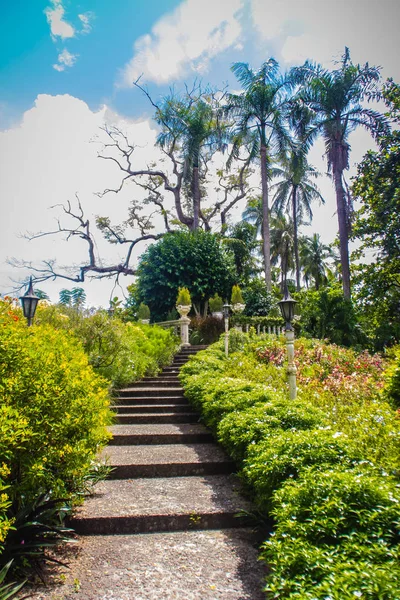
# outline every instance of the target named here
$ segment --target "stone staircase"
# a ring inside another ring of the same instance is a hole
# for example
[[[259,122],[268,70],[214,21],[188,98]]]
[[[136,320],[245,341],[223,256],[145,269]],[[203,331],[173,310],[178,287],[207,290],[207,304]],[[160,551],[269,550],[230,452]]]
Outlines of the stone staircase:
[[[199,418],[187,402],[178,378],[179,369],[189,358],[204,346],[184,348],[176,356],[172,365],[165,368],[158,377],[149,377],[120,391],[115,407],[116,423],[111,429],[113,437],[104,454],[113,469],[108,479],[96,485],[95,492],[76,513],[72,525],[76,532],[88,537],[84,539],[85,554],[78,568],[104,559],[108,567],[114,563],[109,555],[111,547],[119,554],[118,538],[128,547],[135,547],[135,551],[146,555],[149,548],[154,553],[155,538],[160,537],[159,555],[169,546],[171,554],[158,566],[158,572],[170,569],[176,553],[187,563],[187,574],[193,588],[186,590],[180,578],[171,580],[170,575],[161,578],[155,589],[147,582],[141,584],[140,593],[131,580],[119,587],[117,596],[110,595],[107,583],[97,581],[95,587],[103,592],[93,591],[92,578],[88,578],[85,598],[101,599],[116,598],[138,600],[142,598],[175,598],[184,600],[210,598],[238,600],[263,598],[261,591],[263,569],[256,562],[257,555],[253,535],[236,516],[239,510],[251,510],[251,506],[240,494],[233,464],[220,448],[215,444],[209,431],[198,422]],[[210,586],[193,577],[200,564],[206,568],[210,564],[211,572],[207,577],[215,580],[220,569],[228,569],[229,586],[225,580]],[[135,556],[118,557],[118,568],[123,580],[135,572]],[[146,569],[151,570],[155,556],[151,555]],[[245,564],[253,565],[251,571],[241,568]]]

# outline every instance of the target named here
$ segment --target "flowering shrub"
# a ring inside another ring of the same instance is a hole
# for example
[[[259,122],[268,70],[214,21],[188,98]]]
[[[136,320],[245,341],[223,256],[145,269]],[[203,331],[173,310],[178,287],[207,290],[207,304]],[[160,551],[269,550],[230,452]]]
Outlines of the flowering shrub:
[[[299,393],[296,401],[289,401],[285,370],[286,353],[285,340],[232,333],[229,359],[225,358],[221,341],[193,357],[181,370],[180,377],[189,401],[195,405],[226,450],[237,462],[240,475],[265,521],[275,524],[275,531],[263,546],[261,556],[271,568],[266,587],[269,598],[297,600],[345,600],[361,598],[374,600],[400,598],[399,538],[400,504],[398,477],[400,466],[400,421],[382,393],[386,362],[382,358],[317,341],[300,339],[296,343],[296,360],[298,368]]]

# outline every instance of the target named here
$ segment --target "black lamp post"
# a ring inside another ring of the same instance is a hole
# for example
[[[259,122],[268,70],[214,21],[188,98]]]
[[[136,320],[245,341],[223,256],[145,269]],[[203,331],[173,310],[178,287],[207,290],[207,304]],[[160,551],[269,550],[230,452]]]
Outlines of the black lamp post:
[[[34,293],[32,281],[32,277],[31,277],[28,289],[25,295],[20,297],[21,302],[23,310],[23,313],[28,322],[28,326],[31,326],[35,313],[39,299]]]
[[[285,321],[285,330],[292,330],[292,322],[294,317],[296,301],[291,296],[286,286],[284,297],[278,304],[281,311],[282,316]]]
[[[286,286],[285,291],[284,298],[278,303],[281,311],[282,316],[285,321],[285,331],[287,348],[288,360],[287,375],[288,375],[290,399],[296,399],[297,395],[296,375],[297,371],[294,361],[294,331],[292,325],[292,323],[294,316],[296,302],[291,296]]]
[[[229,348],[229,317],[231,305],[227,304],[224,304],[223,309],[223,313],[225,328],[225,354],[228,358]]]

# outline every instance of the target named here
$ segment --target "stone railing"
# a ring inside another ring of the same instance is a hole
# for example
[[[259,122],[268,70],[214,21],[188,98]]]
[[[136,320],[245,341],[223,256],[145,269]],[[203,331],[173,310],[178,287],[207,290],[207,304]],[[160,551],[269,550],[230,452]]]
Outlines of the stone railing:
[[[174,333],[180,337],[182,346],[190,346],[189,339],[189,329],[190,319],[187,317],[182,317],[177,320],[166,321],[162,322],[157,322],[154,324],[163,328],[174,328]]]

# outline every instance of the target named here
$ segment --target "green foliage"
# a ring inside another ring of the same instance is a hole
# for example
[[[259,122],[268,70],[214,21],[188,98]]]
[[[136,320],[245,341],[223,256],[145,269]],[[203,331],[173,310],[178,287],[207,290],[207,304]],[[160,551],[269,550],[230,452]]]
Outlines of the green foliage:
[[[385,373],[385,380],[384,395],[395,407],[400,408],[400,346],[398,346],[392,350],[392,354],[393,358],[390,365]]]
[[[94,373],[79,341],[71,334],[45,324],[27,328],[20,309],[14,309],[11,302],[0,302],[0,427],[0,550],[6,559],[18,547],[23,554],[32,555],[31,540],[36,549],[51,542],[49,537],[54,523],[50,517],[60,513],[58,498],[76,499],[99,451],[109,438],[106,426],[111,423],[107,382]],[[24,543],[11,542],[20,536]]]
[[[341,290],[337,287],[326,287],[318,291],[310,290],[300,292],[296,297],[299,302],[299,306],[298,310],[301,317],[301,326],[303,334],[307,334],[312,337],[323,339],[327,338],[333,343],[348,346],[361,344],[367,340],[358,323],[356,315],[352,301],[345,298]]]
[[[83,288],[75,287],[70,290],[66,289],[62,289],[59,294],[59,300],[60,304],[67,306],[73,307],[77,309],[82,309],[86,301],[86,294]]]
[[[26,557],[29,557],[29,563],[38,565],[46,559],[45,549],[54,547],[63,542],[72,541],[71,535],[74,531],[64,526],[65,517],[71,513],[71,506],[62,500],[52,499],[50,494],[43,494],[30,501],[25,502],[25,497],[22,498],[22,505],[13,517],[13,526],[7,537],[7,544],[4,552],[0,558],[2,565],[10,559],[14,561],[15,566],[26,566]]]
[[[154,320],[165,320],[168,313],[175,304],[179,287],[187,287],[190,291],[192,302],[199,313],[204,311],[205,303],[212,294],[217,293],[223,297],[228,297],[233,281],[234,269],[231,258],[215,234],[199,230],[195,232],[178,232],[165,235],[160,241],[150,246],[140,259],[138,270],[138,292],[140,299],[149,306]]]
[[[108,380],[113,387],[121,387],[141,378],[145,375],[155,375],[164,364],[170,363],[178,345],[178,341],[170,330],[166,330],[159,327],[129,322],[124,324],[118,317],[111,318],[106,311],[99,311],[93,314],[86,315],[70,309],[61,310],[56,307],[50,306],[38,308],[37,322],[48,323],[71,332],[80,340],[92,366],[100,374]]]
[[[281,489],[274,494],[274,508],[272,512],[277,524],[274,535],[264,544],[262,556],[273,567],[266,590],[270,592],[272,598],[310,598],[323,599],[328,596],[339,600],[357,597],[374,599],[398,597],[399,554],[398,550],[399,536],[398,532],[400,491],[397,485],[390,477],[357,468],[349,470],[340,466],[324,470],[306,469],[299,481],[288,480]]]
[[[179,287],[178,289],[178,293],[176,301],[176,306],[182,305],[183,306],[187,306],[191,305],[191,297],[188,288],[184,287]]]
[[[272,308],[275,303],[272,294],[267,289],[265,283],[260,279],[254,278],[245,285],[243,289],[243,298],[245,305],[244,315],[249,316],[265,317],[268,316]]]
[[[275,531],[263,546],[262,555],[270,567],[266,590],[271,598],[322,600],[329,598],[339,600],[357,597],[374,600],[400,597],[398,561],[399,557],[400,489],[395,478],[399,472],[400,425],[395,412],[381,396],[384,362],[380,357],[304,338],[296,341],[295,359],[298,367],[299,392],[297,401],[288,401],[285,369],[286,359],[285,341],[279,338],[261,337],[231,331],[235,351],[225,358],[222,340],[190,359],[180,372],[186,395],[229,454],[237,461],[241,478],[255,501],[265,523],[274,521]]]
[[[4,584],[8,572],[12,564],[12,561],[9,561],[0,571],[0,600],[8,600],[16,596],[17,592],[25,585],[25,581],[19,584],[11,583]]]
[[[220,318],[208,315],[206,318],[198,317],[192,318],[190,326],[191,328],[190,342],[193,344],[211,344],[218,340],[224,329],[224,321]]]
[[[223,308],[223,299],[216,293],[213,297],[209,299],[209,307],[211,312],[221,312]]]
[[[352,231],[352,238],[362,243],[353,257],[360,260],[354,268],[354,278],[356,285],[356,298],[360,308],[360,317],[376,350],[400,341],[400,290],[399,286],[400,258],[399,240],[400,220],[400,133],[398,129],[400,121],[400,86],[389,80],[384,87],[383,96],[389,111],[387,115],[391,120],[394,128],[390,133],[381,134],[378,139],[379,151],[369,151],[358,166],[357,176],[353,181],[352,192],[361,202],[361,208],[357,212]],[[367,249],[370,257],[371,248],[374,252],[374,260],[367,263],[362,261]]]
[[[139,306],[137,313],[137,316],[139,320],[149,320],[150,318],[150,310],[148,306],[146,304],[142,303]]]
[[[242,293],[240,288],[237,284],[232,287],[231,298],[231,303],[232,305],[239,304],[244,304],[244,301]]]
[[[351,445],[346,437],[338,432],[333,433],[328,430],[312,428],[314,429],[303,431],[290,430],[278,431],[266,441],[263,440],[249,448],[244,466],[243,475],[246,481],[250,483],[255,493],[255,499],[259,507],[264,510],[270,510],[272,493],[281,487],[284,482],[293,478],[297,478],[305,468],[314,465],[342,465],[351,466],[361,460],[360,453]]]
[[[327,421],[323,412],[303,402],[292,402],[289,406],[284,397],[274,394],[273,401],[255,405],[238,413],[234,411],[223,417],[218,427],[218,437],[221,442],[235,460],[241,461],[246,457],[249,450],[256,444],[286,430],[295,431],[313,429],[318,426],[325,425]]]

